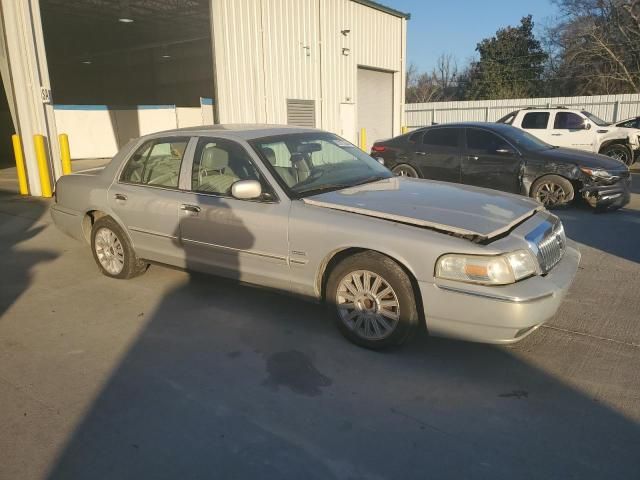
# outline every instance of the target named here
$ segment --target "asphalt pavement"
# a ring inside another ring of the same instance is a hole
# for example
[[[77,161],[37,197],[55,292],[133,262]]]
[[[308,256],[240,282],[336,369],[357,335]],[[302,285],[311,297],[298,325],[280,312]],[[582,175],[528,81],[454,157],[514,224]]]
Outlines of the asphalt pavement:
[[[579,242],[583,257],[577,279],[555,318],[516,346],[500,347],[430,338],[423,332],[406,347],[379,353],[356,348],[338,335],[322,306],[220,279],[153,265],[143,276],[129,281],[110,280],[99,273],[88,248],[54,229],[44,200],[0,194],[0,479],[304,479],[422,479],[431,478],[544,479],[640,478],[640,175],[635,173],[633,202],[622,211],[597,215],[584,206],[559,211],[569,236]]]

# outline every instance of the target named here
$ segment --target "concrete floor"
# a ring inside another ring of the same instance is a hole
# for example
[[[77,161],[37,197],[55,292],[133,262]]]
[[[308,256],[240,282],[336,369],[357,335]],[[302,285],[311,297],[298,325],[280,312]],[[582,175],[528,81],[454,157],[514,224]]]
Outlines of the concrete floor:
[[[560,212],[569,235],[581,243],[583,263],[571,292],[554,319],[518,345],[507,348],[427,338],[423,333],[408,346],[381,354],[360,349],[343,340],[319,306],[223,280],[152,266],[146,274],[131,281],[113,281],[99,274],[87,246],[65,237],[52,226],[45,201],[0,194],[0,286],[0,479],[91,479],[260,478],[323,479],[528,478],[537,479],[638,478],[640,471],[640,176],[636,173],[634,202],[623,211],[599,215],[579,206]]]

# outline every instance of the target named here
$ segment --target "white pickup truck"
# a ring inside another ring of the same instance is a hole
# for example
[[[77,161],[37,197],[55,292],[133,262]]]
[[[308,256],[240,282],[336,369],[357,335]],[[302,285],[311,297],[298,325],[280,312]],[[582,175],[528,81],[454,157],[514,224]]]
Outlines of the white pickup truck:
[[[500,119],[497,123],[505,123],[524,130],[546,142],[554,146],[578,149],[603,154],[618,159],[629,165],[633,163],[640,150],[638,135],[626,129],[609,124],[587,111],[561,107],[547,108],[540,108],[530,107],[512,112]]]

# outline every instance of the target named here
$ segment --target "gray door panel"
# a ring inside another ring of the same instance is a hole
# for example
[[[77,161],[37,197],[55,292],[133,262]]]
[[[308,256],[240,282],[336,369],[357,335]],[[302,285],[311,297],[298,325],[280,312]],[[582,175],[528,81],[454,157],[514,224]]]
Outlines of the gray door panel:
[[[261,284],[269,287],[288,290],[290,286],[288,259],[288,204],[247,201],[226,197],[220,197],[190,193],[185,204],[199,207],[199,213],[183,209],[180,214],[180,222],[181,239],[186,257],[187,266],[194,269],[204,270],[246,282]]]

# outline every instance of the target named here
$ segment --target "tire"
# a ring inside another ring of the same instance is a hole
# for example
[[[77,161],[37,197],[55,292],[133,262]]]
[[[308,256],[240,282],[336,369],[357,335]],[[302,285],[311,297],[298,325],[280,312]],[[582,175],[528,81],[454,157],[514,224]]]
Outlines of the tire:
[[[623,161],[626,165],[631,166],[634,161],[634,157],[633,153],[629,147],[623,144],[615,143],[607,146],[603,148],[600,152],[601,154]]]
[[[411,178],[420,178],[420,177],[416,169],[410,165],[406,164],[399,164],[394,167],[391,172],[398,176],[403,176]]]
[[[91,247],[94,259],[103,274],[111,278],[122,279],[129,279],[139,275],[146,271],[148,264],[139,259],[136,255],[126,234],[116,221],[112,217],[106,216],[96,220],[92,228],[91,235]]]
[[[563,177],[556,175],[545,175],[534,182],[530,191],[530,196],[549,209],[559,208],[568,205],[573,199],[575,194],[573,185],[570,181]]]
[[[361,347],[376,350],[404,343],[415,333],[419,322],[419,316],[413,286],[407,273],[392,259],[376,252],[362,252],[346,258],[333,268],[327,281],[326,296],[330,311],[339,330],[349,341]],[[352,304],[354,308],[345,307]]]

